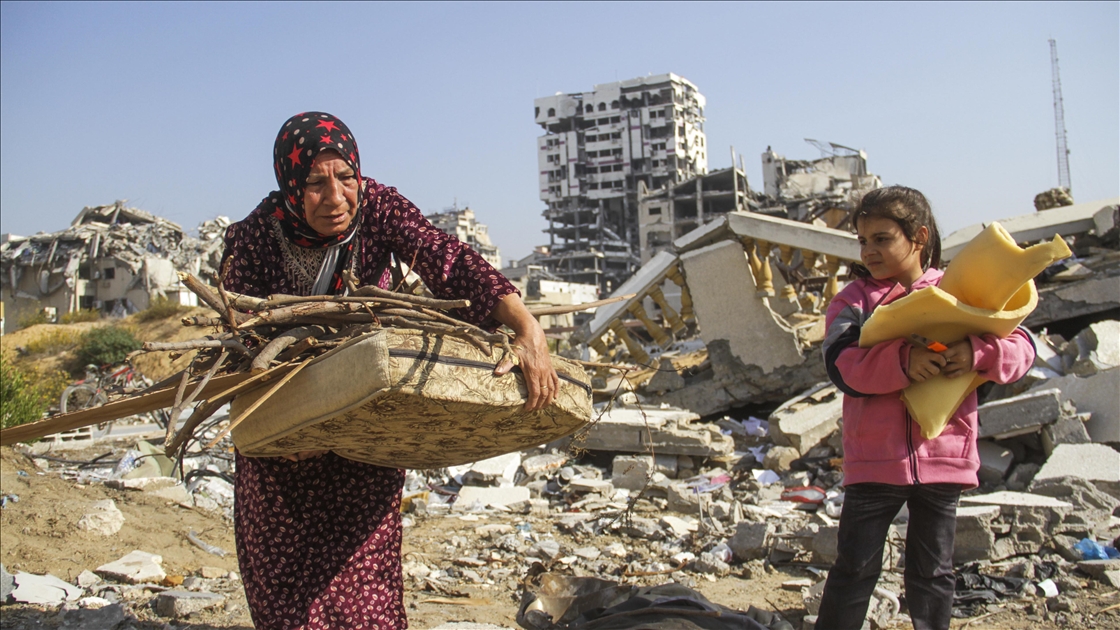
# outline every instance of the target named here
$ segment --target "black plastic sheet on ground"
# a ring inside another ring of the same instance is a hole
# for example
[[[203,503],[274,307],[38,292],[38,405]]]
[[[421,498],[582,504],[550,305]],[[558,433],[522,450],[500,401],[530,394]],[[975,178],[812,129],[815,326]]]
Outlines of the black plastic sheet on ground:
[[[1029,580],[1025,578],[980,574],[978,565],[970,563],[957,571],[952,616],[959,618],[973,617],[984,612],[988,604],[994,604],[1006,598],[1019,596]]]

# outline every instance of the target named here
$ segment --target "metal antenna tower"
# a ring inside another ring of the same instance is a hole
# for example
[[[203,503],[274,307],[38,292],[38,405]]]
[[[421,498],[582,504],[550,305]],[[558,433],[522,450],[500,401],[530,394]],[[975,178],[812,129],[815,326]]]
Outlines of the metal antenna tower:
[[[1058,168],[1059,186],[1069,191],[1071,190],[1069,163],[1069,152],[1067,144],[1066,131],[1064,120],[1064,108],[1060,80],[1056,42],[1053,38],[1049,40],[1051,54],[1056,136]]]

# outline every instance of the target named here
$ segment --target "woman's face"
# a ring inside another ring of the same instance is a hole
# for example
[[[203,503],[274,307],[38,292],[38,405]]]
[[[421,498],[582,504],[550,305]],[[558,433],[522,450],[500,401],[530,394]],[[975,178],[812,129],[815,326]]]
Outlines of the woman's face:
[[[306,181],[304,195],[304,212],[306,221],[312,229],[325,236],[337,235],[346,231],[357,212],[360,184],[356,173],[336,151],[328,150],[317,154]]]

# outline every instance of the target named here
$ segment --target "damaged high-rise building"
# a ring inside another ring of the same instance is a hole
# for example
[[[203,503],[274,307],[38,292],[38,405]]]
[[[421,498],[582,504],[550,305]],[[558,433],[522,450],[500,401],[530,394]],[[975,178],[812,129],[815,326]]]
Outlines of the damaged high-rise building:
[[[547,132],[537,139],[541,198],[548,206],[543,214],[549,221],[548,255],[540,262],[558,276],[568,281],[595,284],[608,292],[630,276],[639,264],[638,182],[650,190],[707,173],[707,145],[703,127],[705,99],[692,82],[671,73],[597,85],[591,91],[550,96],[535,100],[535,120]]]
[[[474,212],[468,207],[460,209],[457,204],[438,213],[425,216],[435,227],[449,234],[455,235],[459,240],[469,245],[487,261],[496,268],[502,268],[500,252],[498,247],[491,242],[488,232],[488,226],[477,221]]]

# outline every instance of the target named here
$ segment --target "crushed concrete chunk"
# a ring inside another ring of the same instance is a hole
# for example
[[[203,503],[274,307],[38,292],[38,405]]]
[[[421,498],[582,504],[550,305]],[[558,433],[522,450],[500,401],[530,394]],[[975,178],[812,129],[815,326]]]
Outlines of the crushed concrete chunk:
[[[125,518],[112,499],[106,499],[92,503],[84,515],[77,521],[77,527],[81,530],[102,536],[110,536],[116,534],[124,524]]]
[[[1086,423],[1091,417],[1090,413],[1071,415],[1064,415],[1052,424],[1043,427],[1041,434],[1043,449],[1047,456],[1051,455],[1058,444],[1084,444],[1091,443],[1091,439],[1086,428]]]
[[[981,482],[992,484],[998,484],[1003,480],[1014,461],[1013,453],[1008,449],[987,440],[979,440],[977,444],[980,463],[980,467],[977,474]]]
[[[796,459],[800,458],[801,454],[796,448],[788,446],[775,446],[768,450],[762,463],[767,470],[778,472],[789,470],[791,463]]]
[[[15,588],[10,595],[15,601],[28,604],[59,605],[66,601],[75,601],[79,599],[84,590],[52,575],[37,575],[28,573],[18,572],[14,575]]]
[[[796,448],[801,456],[825,439],[838,428],[843,409],[843,398],[834,385],[823,383],[781,405],[769,416],[769,433],[775,444]]]
[[[507,506],[511,504],[531,499],[529,488],[521,486],[501,488],[497,487],[463,486],[460,490],[455,505],[465,510],[478,501],[484,507],[488,505]]]
[[[1091,481],[1101,490],[1112,496],[1120,498],[1120,452],[1101,444],[1062,444],[1057,446],[1034,479],[1038,481],[1054,477],[1071,476],[1078,477]]]
[[[768,547],[771,537],[774,533],[774,525],[766,522],[761,523],[744,521],[737,524],[735,533],[727,542],[733,553],[735,560],[744,561],[765,557],[768,552]]]
[[[1120,570],[1120,559],[1110,559],[1106,560],[1083,560],[1077,562],[1077,568],[1095,579],[1100,580],[1106,571],[1116,571]]]
[[[196,592],[180,590],[168,590],[157,595],[154,607],[156,614],[162,617],[180,618],[202,610],[220,605],[225,602],[225,596],[209,592]]]
[[[1120,389],[1120,367],[1113,367],[1090,376],[1082,377],[1071,374],[1036,385],[1030,391],[1057,387],[1061,391],[1062,402],[1071,401],[1076,407],[1078,412],[1092,414],[1085,426],[1093,443],[1107,443],[1120,442],[1120,398],[1117,394]]]
[[[133,584],[152,582],[157,583],[163,580],[167,576],[161,566],[162,560],[161,556],[138,550],[134,550],[116,561],[98,567],[95,571],[99,576],[117,581]]]
[[[1105,320],[1093,324],[1080,332],[1071,340],[1070,345],[1077,349],[1077,356],[1070,368],[1069,373],[1084,376],[1095,374],[1101,371],[1120,366],[1120,320]]]
[[[647,455],[618,455],[612,462],[612,472],[611,481],[615,487],[636,490],[643,488],[652,475],[654,467],[654,458]]]
[[[1016,396],[983,404],[978,408],[979,434],[980,438],[992,438],[1001,439],[1038,431],[1042,427],[1056,421],[1061,413],[1060,390],[1053,388],[1037,391],[1032,391]]]
[[[634,409],[624,408],[611,410],[590,427],[583,447],[590,450],[611,451],[622,453],[645,453],[651,450],[659,454],[688,455],[712,457],[732,454],[734,447],[733,439],[720,433],[718,427],[693,423],[700,417],[691,411],[676,409]]]
[[[957,507],[955,542],[953,560],[954,564],[962,564],[978,560],[987,560],[994,556],[995,535],[991,524],[1000,516],[1001,511],[998,506],[965,506]]]
[[[11,574],[8,573],[2,564],[0,564],[0,605],[9,603],[11,596],[11,594],[15,587],[14,578]]]

